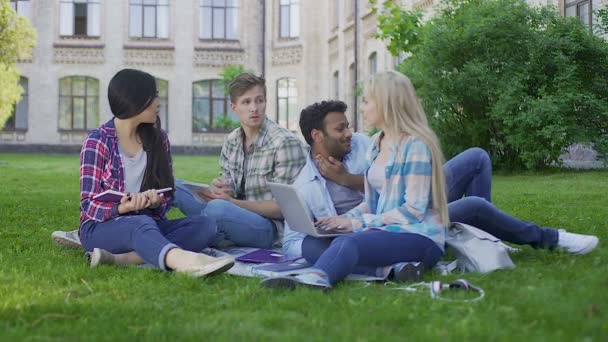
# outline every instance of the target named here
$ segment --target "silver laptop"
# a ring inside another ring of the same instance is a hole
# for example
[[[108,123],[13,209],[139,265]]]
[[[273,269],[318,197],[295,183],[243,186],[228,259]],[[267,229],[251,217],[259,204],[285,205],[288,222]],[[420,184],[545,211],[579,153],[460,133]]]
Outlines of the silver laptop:
[[[310,212],[304,202],[293,187],[289,185],[278,183],[267,182],[268,185],[276,201],[280,207],[286,222],[289,224],[290,229],[302,233],[315,237],[333,237],[343,235],[343,233],[325,233],[317,231],[310,217],[311,217]]]

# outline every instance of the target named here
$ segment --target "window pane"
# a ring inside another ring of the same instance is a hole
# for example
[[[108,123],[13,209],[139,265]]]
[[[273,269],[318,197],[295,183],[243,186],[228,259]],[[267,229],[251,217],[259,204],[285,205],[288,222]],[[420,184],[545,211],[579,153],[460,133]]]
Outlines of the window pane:
[[[28,118],[29,104],[27,95],[23,95],[20,101],[17,105],[15,111],[15,129],[26,130],[28,126]]]
[[[222,99],[214,99],[213,102],[213,110],[214,118],[219,118],[223,117],[225,113],[225,109],[224,104],[225,106],[225,101]]]
[[[85,77],[74,76],[73,78],[72,76],[72,91],[74,96],[83,96],[86,94],[85,91]]]
[[[87,91],[87,95],[91,95],[98,96],[99,92],[99,81],[96,79],[89,77],[87,77],[86,80]]]
[[[61,79],[60,80],[60,85],[59,83],[60,91],[60,95],[71,95],[71,79],[70,77],[66,77]]]
[[[225,95],[224,94],[224,87],[222,83],[218,80],[214,80],[216,81],[213,81],[212,90],[212,97],[215,98],[219,98],[223,99]]]
[[[227,6],[230,7],[238,7],[238,0],[227,0],[226,3]]]
[[[159,98],[159,99],[161,103],[160,108],[160,112],[159,114],[161,122],[161,128],[165,130],[166,131],[168,131],[168,98],[164,97]]]
[[[297,4],[293,4],[291,5],[290,18],[290,37],[298,37],[299,35],[299,5]]]
[[[229,39],[237,39],[238,37],[238,9],[236,8],[229,8],[227,9],[226,20],[227,20],[226,25],[226,38]]]
[[[73,97],[73,129],[85,129],[85,124],[84,120],[85,114],[85,97]]]
[[[195,98],[193,101],[193,131],[207,131],[209,128],[209,100],[205,98]]]
[[[297,97],[290,97],[288,100],[288,113],[287,117],[288,121],[288,126],[284,126],[290,130],[295,131],[298,129],[298,128],[296,116],[297,106]]]
[[[130,0],[130,4],[141,4],[143,3],[142,0]]]
[[[142,7],[140,6],[130,6],[130,36],[133,37],[142,37]]]
[[[144,37],[156,37],[156,7],[153,7],[148,6],[144,7]]]
[[[193,83],[193,96],[196,97],[208,97],[209,95],[209,82],[207,81],[201,81]]]
[[[158,9],[158,25],[157,29],[158,33],[158,38],[168,38],[169,36],[169,7],[167,6],[159,6]]]
[[[590,25],[589,17],[590,9],[590,4],[589,2],[585,2],[578,5],[579,17],[584,24],[589,25]]]
[[[287,121],[287,100],[285,99],[279,99],[278,102],[278,124],[283,127],[286,127]]]
[[[224,9],[222,8],[214,8],[213,11],[213,38],[216,39],[221,39],[225,38],[224,21]]]
[[[155,5],[157,4],[157,0],[143,0],[143,4],[148,5]]]
[[[280,37],[289,37],[289,7],[287,6],[281,6],[280,13]]]
[[[201,9],[201,13],[200,32],[201,36],[200,37],[204,39],[211,39],[212,37],[212,12],[210,7],[204,7],[202,8]]]
[[[158,93],[160,98],[167,97],[168,97],[168,81],[160,79],[156,79]]]
[[[74,4],[74,35],[87,35],[87,4]]]
[[[228,117],[233,121],[240,121],[240,120],[237,114],[231,109],[230,105],[227,106]]]
[[[201,0],[200,3],[201,6],[211,6],[212,0]]]
[[[99,100],[98,96],[88,96],[86,99],[87,111],[86,113],[87,115],[86,129],[93,129],[99,126]]]
[[[278,97],[281,98],[286,98],[288,95],[287,91],[288,91],[286,84],[285,86],[281,80],[279,81],[278,90]]]
[[[71,129],[71,115],[72,111],[71,102],[71,97],[61,96],[59,100],[59,128],[62,129],[67,130]]]
[[[213,6],[216,7],[225,7],[226,3],[225,0],[213,0]]]

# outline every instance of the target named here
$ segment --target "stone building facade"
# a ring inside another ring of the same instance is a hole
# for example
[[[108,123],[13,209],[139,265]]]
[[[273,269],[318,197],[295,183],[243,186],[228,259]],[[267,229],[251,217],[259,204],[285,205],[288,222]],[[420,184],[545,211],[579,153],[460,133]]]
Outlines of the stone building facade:
[[[343,99],[349,106],[348,114],[352,127],[359,131],[366,130],[361,115],[355,115],[359,106],[355,92],[356,84],[377,71],[391,69],[400,61],[388,53],[383,43],[376,38],[376,15],[367,0],[10,0],[11,5],[20,14],[28,18],[37,32],[37,43],[31,59],[19,61],[24,96],[15,109],[15,114],[0,133],[0,150],[8,147],[79,146],[89,130],[110,118],[111,114],[107,100],[107,86],[112,76],[122,68],[138,68],[157,77],[162,107],[161,119],[173,145],[187,148],[221,144],[226,130],[223,124],[237,118],[230,111],[227,98],[218,80],[223,67],[230,65],[242,65],[247,69],[264,75],[267,81],[267,115],[284,126],[296,131],[299,112],[304,106],[323,99]],[[585,10],[605,6],[605,0],[528,0],[540,4],[554,4],[561,12],[593,20]],[[403,7],[422,9],[431,17],[436,0],[401,0]]]

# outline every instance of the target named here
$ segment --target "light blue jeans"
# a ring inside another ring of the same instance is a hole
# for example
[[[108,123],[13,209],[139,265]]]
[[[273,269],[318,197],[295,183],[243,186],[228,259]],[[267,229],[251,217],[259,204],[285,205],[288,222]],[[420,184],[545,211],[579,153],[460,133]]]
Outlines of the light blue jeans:
[[[212,245],[217,245],[222,241],[227,240],[238,246],[242,246],[260,248],[271,248],[276,237],[276,227],[272,220],[251,211],[242,208],[225,200],[214,200],[207,202],[202,201],[183,185],[181,180],[175,178],[175,184],[176,188],[173,206],[179,209],[185,216],[194,216],[199,215],[206,216],[214,220],[217,225],[217,235]]]

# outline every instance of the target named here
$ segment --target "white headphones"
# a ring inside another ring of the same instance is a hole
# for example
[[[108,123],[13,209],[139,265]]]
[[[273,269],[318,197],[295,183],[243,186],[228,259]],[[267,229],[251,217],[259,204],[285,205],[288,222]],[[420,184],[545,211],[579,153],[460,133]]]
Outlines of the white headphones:
[[[406,287],[399,287],[391,288],[391,290],[402,290],[406,291],[415,292],[420,287],[429,287],[431,298],[435,299],[448,301],[471,302],[479,301],[485,296],[485,292],[480,288],[471,284],[463,279],[458,279],[448,284],[444,284],[440,281],[434,281],[427,283],[422,282],[413,284]],[[459,290],[474,291],[479,293],[478,297],[471,299],[465,299],[461,300],[455,299],[450,299],[441,297],[442,291],[447,290]],[[393,284],[390,282],[388,282],[384,285]]]

